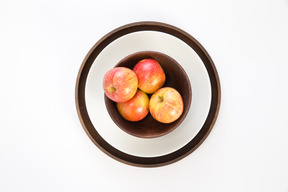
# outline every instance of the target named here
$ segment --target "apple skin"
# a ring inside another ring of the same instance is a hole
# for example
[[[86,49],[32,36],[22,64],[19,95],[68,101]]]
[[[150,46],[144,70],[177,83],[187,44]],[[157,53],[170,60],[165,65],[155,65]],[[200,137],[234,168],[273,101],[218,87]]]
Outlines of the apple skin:
[[[154,119],[162,123],[171,123],[175,121],[180,117],[183,112],[184,106],[182,97],[179,92],[175,89],[170,87],[165,87],[160,89],[153,94],[150,99],[149,105],[149,109],[151,114]]]
[[[122,117],[129,121],[139,121],[146,117],[146,116],[149,112],[149,98],[147,95],[147,94],[140,90],[138,90],[133,98],[123,103],[117,103],[117,108]]]
[[[164,71],[160,65],[156,60],[152,59],[143,59],[136,64],[133,69],[138,78],[138,87],[143,91],[149,94],[152,94],[164,85],[166,78]]]
[[[125,102],[132,98],[135,94],[137,92],[138,86],[138,80],[136,75],[131,69],[124,67],[115,67],[106,72],[103,79],[103,88],[105,93],[107,97],[115,102]]]

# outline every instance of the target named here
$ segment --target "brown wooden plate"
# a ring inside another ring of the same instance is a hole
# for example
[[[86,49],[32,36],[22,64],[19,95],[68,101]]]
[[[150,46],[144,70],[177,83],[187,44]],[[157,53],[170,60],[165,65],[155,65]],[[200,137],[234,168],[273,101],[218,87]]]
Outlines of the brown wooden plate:
[[[154,22],[136,22],[120,27],[112,31],[99,40],[89,51],[82,64],[79,71],[76,84],[76,105],[79,118],[84,129],[91,140],[105,153],[111,157],[124,163],[131,165],[145,167],[153,167],[166,165],[177,161],[185,157],[194,151],[207,137],[214,125],[219,111],[221,98],[219,78],[214,63],[205,49],[197,40],[187,33],[176,27],[164,23]],[[190,112],[179,128],[165,136],[154,139],[136,139],[119,129],[114,128],[113,122],[105,109],[104,93],[100,84],[101,79],[108,68],[112,68],[122,56],[126,56],[137,51],[158,51],[166,54],[177,60],[180,65],[182,65],[190,78],[193,96]],[[201,109],[204,101],[206,106],[202,116],[197,118],[197,110]],[[201,83],[206,81],[206,90],[201,92]],[[185,57],[194,57],[194,60],[185,59]],[[179,58],[173,54],[179,51]],[[190,134],[193,129],[195,134]],[[144,38],[139,39],[139,35]],[[136,50],[132,48],[138,46]],[[163,145],[167,146],[162,149]],[[102,95],[98,94],[102,91]],[[116,146],[119,144],[124,146]]]

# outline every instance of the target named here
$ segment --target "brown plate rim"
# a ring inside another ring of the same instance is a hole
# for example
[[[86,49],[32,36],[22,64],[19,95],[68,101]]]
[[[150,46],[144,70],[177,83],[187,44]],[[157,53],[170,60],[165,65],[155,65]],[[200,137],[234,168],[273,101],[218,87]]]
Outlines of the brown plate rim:
[[[200,146],[210,133],[215,123],[219,112],[221,99],[221,93],[220,82],[217,70],[210,56],[203,46],[193,37],[183,30],[169,24],[152,21],[145,21],[141,22],[137,22],[128,24],[120,27],[112,31],[104,36],[90,49],[83,61],[79,70],[76,82],[75,93],[75,99],[78,116],[85,131],[94,144],[106,154],[111,157],[123,163],[130,165],[142,167],[155,167],[167,165],[175,162],[187,156]],[[95,59],[105,47],[115,40],[124,35],[140,31],[156,31],[169,34],[183,41],[195,51],[201,59],[205,66],[210,80],[211,90],[211,100],[209,112],[204,124],[195,137],[183,147],[171,153],[165,155],[153,157],[141,157],[128,154],[117,149],[104,140],[94,127],[89,117],[86,106],[85,95],[86,80],[90,69]]]

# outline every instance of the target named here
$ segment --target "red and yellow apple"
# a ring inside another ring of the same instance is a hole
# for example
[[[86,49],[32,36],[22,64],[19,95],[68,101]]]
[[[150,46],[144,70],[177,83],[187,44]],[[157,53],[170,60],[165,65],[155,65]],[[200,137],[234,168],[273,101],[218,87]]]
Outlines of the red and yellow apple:
[[[104,75],[103,82],[103,88],[105,93],[107,97],[115,102],[125,102],[129,100],[136,94],[138,87],[138,80],[136,75],[131,69],[124,67],[116,67],[111,69]]]
[[[180,117],[183,112],[184,106],[182,97],[179,92],[175,89],[171,87],[165,87],[158,90],[151,96],[149,104],[149,109],[151,114],[154,119],[160,122],[165,123],[171,123],[175,121]]]
[[[149,112],[149,99],[147,95],[147,94],[140,90],[138,90],[133,98],[123,103],[117,103],[117,108],[122,117],[129,121],[139,121],[143,119]]]
[[[166,78],[164,71],[160,65],[156,60],[152,59],[144,59],[140,61],[134,66],[133,70],[137,76],[138,80],[138,87],[143,91],[149,94],[153,93],[163,86],[164,82],[165,82]]]

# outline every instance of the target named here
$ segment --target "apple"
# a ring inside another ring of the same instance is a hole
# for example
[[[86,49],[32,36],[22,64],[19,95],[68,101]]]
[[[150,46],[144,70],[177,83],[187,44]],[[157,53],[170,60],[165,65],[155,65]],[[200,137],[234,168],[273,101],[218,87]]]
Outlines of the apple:
[[[165,87],[158,90],[151,96],[149,104],[149,109],[151,114],[154,119],[162,123],[171,123],[175,121],[180,117],[183,112],[184,106],[182,97],[179,92],[175,89],[171,87]]]
[[[160,65],[156,60],[152,59],[144,59],[140,61],[134,66],[133,70],[137,76],[138,80],[138,87],[143,91],[149,94],[153,93],[163,86],[164,82],[165,82],[166,78],[164,71]]]
[[[139,121],[143,119],[149,112],[149,99],[147,95],[147,94],[140,90],[138,90],[133,98],[123,103],[117,103],[117,108],[122,117],[129,121]]]
[[[138,88],[138,80],[136,75],[131,69],[124,67],[115,67],[106,72],[103,79],[103,88],[105,93],[107,97],[115,102],[125,102],[132,98],[136,93]]]

